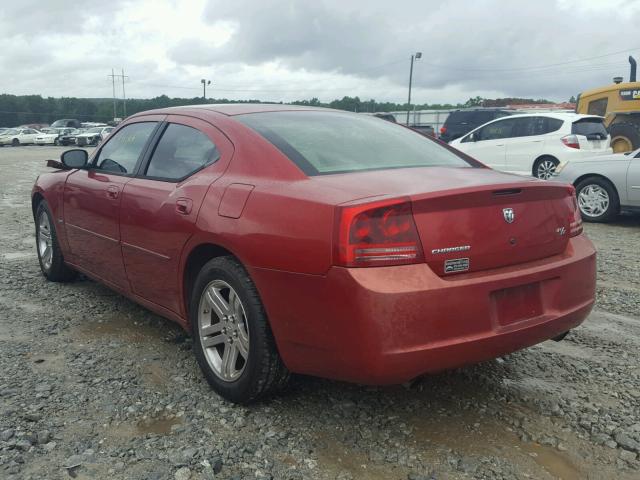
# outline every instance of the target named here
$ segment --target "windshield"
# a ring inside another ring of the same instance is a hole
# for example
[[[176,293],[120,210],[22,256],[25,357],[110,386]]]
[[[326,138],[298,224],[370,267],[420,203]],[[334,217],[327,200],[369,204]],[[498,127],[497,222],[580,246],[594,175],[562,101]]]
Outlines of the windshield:
[[[14,135],[19,133],[20,132],[16,129],[7,129],[6,131],[2,132],[2,135]]]
[[[103,127],[96,127],[88,129],[85,133],[101,133]]]
[[[466,167],[472,166],[460,157],[437,143],[411,130],[390,122],[382,121],[374,117],[347,113],[308,111],[296,112],[270,112],[241,115],[234,117],[260,134],[281,151],[308,175],[352,172],[369,170],[437,166]]]

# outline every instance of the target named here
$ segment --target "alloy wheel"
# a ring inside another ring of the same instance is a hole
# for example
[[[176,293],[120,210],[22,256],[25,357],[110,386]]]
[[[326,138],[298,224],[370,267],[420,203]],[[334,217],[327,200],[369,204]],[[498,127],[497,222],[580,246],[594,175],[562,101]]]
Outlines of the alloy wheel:
[[[49,270],[51,267],[53,259],[53,253],[50,221],[46,211],[41,211],[38,221],[38,249],[44,270]]]
[[[554,172],[556,168],[556,163],[551,160],[544,160],[538,165],[537,172],[537,177],[541,179],[547,180],[552,177]]]
[[[602,187],[596,184],[590,184],[581,189],[578,195],[578,203],[582,214],[589,217],[600,217],[608,210],[610,203],[609,193]]]
[[[248,324],[244,307],[240,298],[234,289],[226,282],[222,280],[214,280],[207,285],[203,292],[199,303],[198,322],[198,328],[201,345],[207,362],[215,374],[224,381],[231,382],[238,379],[246,367],[249,356],[249,348],[250,342]]]

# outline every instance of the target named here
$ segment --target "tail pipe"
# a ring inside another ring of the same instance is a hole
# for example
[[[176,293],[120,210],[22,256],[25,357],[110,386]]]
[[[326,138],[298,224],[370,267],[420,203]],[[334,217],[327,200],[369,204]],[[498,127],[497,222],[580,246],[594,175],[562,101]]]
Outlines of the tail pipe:
[[[636,60],[631,56],[629,56],[628,60],[630,64],[630,76],[629,81],[631,82],[635,82],[636,80],[636,65],[637,67]]]

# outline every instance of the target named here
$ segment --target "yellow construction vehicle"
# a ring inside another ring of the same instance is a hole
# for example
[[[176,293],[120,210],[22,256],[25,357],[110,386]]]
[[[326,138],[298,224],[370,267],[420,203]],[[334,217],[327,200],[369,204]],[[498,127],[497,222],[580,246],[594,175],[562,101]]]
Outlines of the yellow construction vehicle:
[[[578,95],[576,113],[600,115],[605,117],[605,124],[611,136],[611,145],[615,153],[631,151],[640,148],[640,82],[636,81],[636,60],[629,55],[630,71],[630,77],[628,82],[623,82],[623,77],[615,77],[613,85],[598,88],[585,91]]]

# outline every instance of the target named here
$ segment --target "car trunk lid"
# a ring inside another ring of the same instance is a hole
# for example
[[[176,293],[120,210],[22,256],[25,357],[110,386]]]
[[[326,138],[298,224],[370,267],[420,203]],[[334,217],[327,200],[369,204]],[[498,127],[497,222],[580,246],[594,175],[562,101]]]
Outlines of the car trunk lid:
[[[502,267],[528,262],[559,254],[565,250],[570,234],[570,219],[573,209],[568,187],[562,184],[522,182],[509,185],[488,185],[477,187],[470,191],[451,190],[446,192],[411,195],[412,206],[426,261],[436,274],[443,276]]]

